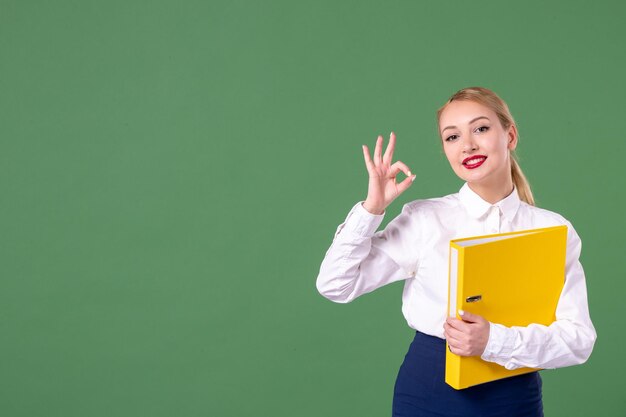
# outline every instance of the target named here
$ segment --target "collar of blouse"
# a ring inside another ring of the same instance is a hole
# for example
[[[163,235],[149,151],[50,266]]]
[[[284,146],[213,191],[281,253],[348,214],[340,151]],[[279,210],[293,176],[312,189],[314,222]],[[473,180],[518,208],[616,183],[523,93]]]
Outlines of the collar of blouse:
[[[471,216],[477,219],[487,214],[492,207],[498,207],[503,215],[510,221],[512,221],[521,203],[518,193],[515,187],[510,195],[494,204],[485,201],[469,187],[469,186],[466,182],[459,192],[459,198],[461,203],[466,209]]]

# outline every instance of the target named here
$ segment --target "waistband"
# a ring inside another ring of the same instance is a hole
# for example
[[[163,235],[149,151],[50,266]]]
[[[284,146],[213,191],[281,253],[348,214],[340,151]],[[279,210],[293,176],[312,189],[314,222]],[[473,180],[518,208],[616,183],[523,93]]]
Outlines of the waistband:
[[[426,334],[416,330],[414,338],[414,342],[439,348],[445,347],[446,340],[438,337]]]

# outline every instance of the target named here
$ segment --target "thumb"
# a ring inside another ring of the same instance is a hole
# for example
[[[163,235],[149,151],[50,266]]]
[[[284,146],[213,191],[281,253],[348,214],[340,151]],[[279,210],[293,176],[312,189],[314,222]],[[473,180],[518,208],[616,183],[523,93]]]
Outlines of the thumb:
[[[469,311],[459,310],[459,314],[463,321],[472,323],[481,322],[485,320],[482,316],[468,312]]]
[[[416,176],[414,173],[413,175],[409,176],[403,180],[403,181],[398,184],[397,183],[397,188],[400,194],[407,190],[413,182],[415,180]]]

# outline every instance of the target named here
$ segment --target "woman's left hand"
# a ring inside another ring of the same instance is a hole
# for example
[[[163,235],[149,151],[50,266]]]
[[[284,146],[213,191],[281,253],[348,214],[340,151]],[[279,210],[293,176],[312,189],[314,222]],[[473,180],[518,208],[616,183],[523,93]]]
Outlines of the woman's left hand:
[[[480,356],[484,351],[489,338],[490,327],[490,323],[480,315],[460,311],[462,321],[453,317],[447,317],[444,327],[444,335],[452,353],[462,356]]]

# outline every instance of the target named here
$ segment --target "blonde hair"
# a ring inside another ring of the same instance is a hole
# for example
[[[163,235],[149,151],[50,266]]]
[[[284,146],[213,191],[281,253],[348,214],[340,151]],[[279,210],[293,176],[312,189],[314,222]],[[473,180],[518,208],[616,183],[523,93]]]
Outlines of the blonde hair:
[[[437,112],[437,120],[439,121],[442,113],[448,104],[455,100],[466,100],[476,102],[489,108],[495,112],[503,128],[507,131],[510,126],[516,124],[506,103],[494,92],[484,87],[469,87],[460,90],[451,96],[448,100]],[[522,201],[534,206],[535,204],[530,185],[519,164],[515,152],[512,150],[510,154],[512,180]]]

